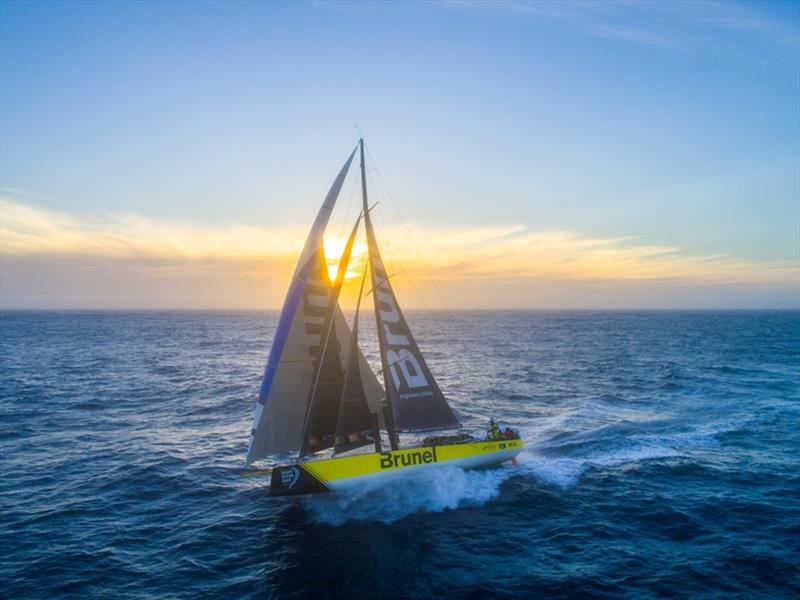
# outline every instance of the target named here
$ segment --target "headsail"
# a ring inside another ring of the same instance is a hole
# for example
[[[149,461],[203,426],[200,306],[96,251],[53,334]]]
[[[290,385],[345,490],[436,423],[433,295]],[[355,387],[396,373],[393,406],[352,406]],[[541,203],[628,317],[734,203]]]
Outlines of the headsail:
[[[360,307],[368,268],[368,263],[364,268],[352,329],[352,337],[339,407],[335,443],[335,452],[344,452],[371,443],[363,434],[368,431],[372,432],[377,452],[380,452],[380,434],[379,411],[369,406],[361,375],[361,366],[358,359],[358,328]]]
[[[303,431],[304,418],[315,366],[315,357],[319,352],[323,324],[330,305],[331,290],[322,243],[325,229],[354,156],[355,149],[343,166],[330,189],[311,229],[289,287],[280,316],[273,343],[267,362],[256,407],[247,459],[247,464],[266,456],[299,450]],[[336,306],[333,311],[336,324],[336,337],[340,344],[349,344],[350,333],[340,309]],[[371,395],[375,395],[380,386],[370,369],[364,375]]]
[[[387,397],[392,408],[395,429],[400,430],[418,430],[461,427],[429,369],[401,311],[381,258],[367,205],[363,143],[362,139],[361,150],[362,190],[375,312]]]
[[[341,357],[341,352],[335,332],[335,312],[361,217],[359,217],[350,235],[343,252],[332,288],[328,306],[323,323],[321,345],[305,415],[301,451],[301,456],[333,446],[336,431],[340,400],[345,381]]]

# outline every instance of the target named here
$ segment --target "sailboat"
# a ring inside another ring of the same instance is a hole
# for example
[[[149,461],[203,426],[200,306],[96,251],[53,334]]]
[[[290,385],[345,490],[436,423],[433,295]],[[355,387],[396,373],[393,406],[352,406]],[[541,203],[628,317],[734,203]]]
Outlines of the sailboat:
[[[426,363],[405,319],[380,254],[368,203],[363,139],[359,140],[335,179],[317,215],[301,253],[283,305],[258,396],[246,461],[250,474],[271,474],[270,495],[279,496],[339,491],[374,480],[449,465],[465,469],[489,468],[514,459],[523,449],[522,439],[508,428],[504,436],[495,425],[484,440],[464,433],[432,436],[402,449],[400,434],[454,430],[461,426]],[[343,184],[357,151],[360,156],[362,209],[343,250],[336,276],[330,281],[322,238]],[[361,221],[366,231],[368,258],[362,277],[352,329],[348,324],[339,305],[339,297]],[[383,386],[369,365],[358,344],[359,315],[363,299],[369,295],[373,300],[382,368]],[[289,463],[267,469],[252,469],[253,462],[268,458]],[[370,288],[365,293],[368,271]]]

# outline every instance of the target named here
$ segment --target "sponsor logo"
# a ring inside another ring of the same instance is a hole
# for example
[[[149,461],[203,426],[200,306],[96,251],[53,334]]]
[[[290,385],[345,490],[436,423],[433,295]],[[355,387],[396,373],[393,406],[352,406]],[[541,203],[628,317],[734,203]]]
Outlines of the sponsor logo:
[[[386,363],[389,369],[395,389],[405,391],[431,387],[416,355],[415,355],[409,338],[407,328],[402,321],[400,312],[379,257],[375,256],[372,263],[374,279],[377,279],[375,296],[377,303],[379,316],[386,345],[394,348],[386,351]]]
[[[296,484],[300,477],[299,469],[296,467],[292,467],[284,470],[280,473],[281,479],[281,483],[283,487],[292,488]]]
[[[381,469],[399,468],[425,464],[429,464],[437,462],[436,448],[434,447],[429,449],[393,454],[389,452],[380,453],[380,465]]]

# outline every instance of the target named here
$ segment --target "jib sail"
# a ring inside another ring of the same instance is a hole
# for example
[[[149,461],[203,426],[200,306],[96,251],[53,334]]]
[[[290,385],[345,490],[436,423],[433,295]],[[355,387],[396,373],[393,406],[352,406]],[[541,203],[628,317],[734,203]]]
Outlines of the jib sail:
[[[352,337],[343,387],[340,401],[335,442],[335,453],[344,452],[376,441],[376,451],[380,450],[380,434],[379,411],[377,407],[370,408],[362,380],[361,367],[357,359],[358,353],[358,328],[360,308],[367,272],[368,265],[366,265],[362,279],[352,329]],[[367,437],[367,433],[372,434],[372,441]]]
[[[304,423],[303,440],[300,454],[302,456],[334,446],[340,402],[345,382],[345,375],[341,356],[342,350],[335,332],[336,327],[335,312],[360,221],[359,217],[346,244],[339,264],[322,327],[322,341],[315,371]]]

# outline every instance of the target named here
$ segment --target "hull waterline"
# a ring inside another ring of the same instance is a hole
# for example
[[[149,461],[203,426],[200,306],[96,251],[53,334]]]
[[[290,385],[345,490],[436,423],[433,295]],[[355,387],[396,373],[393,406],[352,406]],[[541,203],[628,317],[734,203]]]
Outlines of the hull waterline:
[[[363,454],[303,462],[274,468],[271,477],[270,496],[297,495],[340,491],[372,481],[383,480],[406,473],[425,471],[448,465],[455,466],[466,470],[488,468],[499,465],[516,457],[523,450],[523,443],[521,439],[505,440],[478,441],[469,443],[419,447],[387,452]]]

